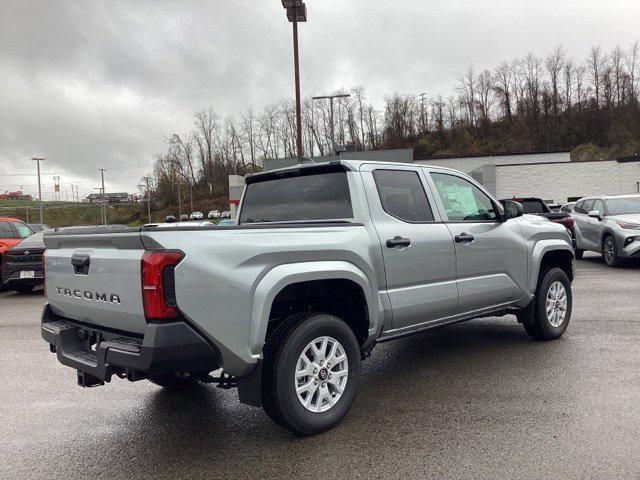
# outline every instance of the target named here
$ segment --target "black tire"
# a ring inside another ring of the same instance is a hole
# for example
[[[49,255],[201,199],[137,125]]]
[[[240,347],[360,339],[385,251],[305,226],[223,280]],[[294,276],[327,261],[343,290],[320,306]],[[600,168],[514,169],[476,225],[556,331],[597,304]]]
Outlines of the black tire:
[[[10,287],[20,294],[27,294],[32,292],[35,287],[35,285],[22,284],[17,284]]]
[[[576,248],[574,252],[575,255],[575,259],[581,260],[583,258],[584,250],[581,250]]]
[[[182,390],[194,388],[196,386],[200,383],[197,378],[190,376],[181,376],[174,373],[165,373],[163,374],[154,375],[148,378],[149,381],[168,390]]]
[[[334,427],[346,414],[355,397],[360,380],[360,358],[359,345],[353,332],[345,322],[335,316],[321,313],[305,313],[291,316],[282,322],[270,337],[265,346],[262,382],[262,405],[268,416],[277,424],[293,432],[305,435],[316,434]],[[325,411],[317,413],[308,410],[303,406],[296,393],[295,372],[299,357],[310,342],[322,336],[328,336],[338,341],[342,346],[347,357],[348,367],[348,376],[342,395],[333,406]]]
[[[610,235],[606,235],[603,240],[602,247],[602,254],[605,264],[609,267],[613,268],[619,266],[621,262],[618,255],[618,251],[616,242],[614,237]]]
[[[566,273],[560,268],[550,268],[540,276],[537,290],[535,296],[535,306],[531,315],[523,321],[523,327],[528,334],[535,339],[540,340],[553,340],[561,337],[566,330],[570,321],[572,309],[572,296],[571,283]],[[562,322],[557,326],[553,326],[550,321],[547,312],[547,295],[551,287],[556,282],[560,282],[565,289],[567,302],[565,316]]]

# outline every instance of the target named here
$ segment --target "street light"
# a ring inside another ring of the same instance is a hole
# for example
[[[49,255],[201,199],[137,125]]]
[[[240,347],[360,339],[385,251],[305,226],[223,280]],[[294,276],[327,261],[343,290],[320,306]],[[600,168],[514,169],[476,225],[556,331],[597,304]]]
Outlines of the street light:
[[[298,160],[302,159],[302,134],[301,117],[300,94],[299,62],[298,45],[298,22],[307,22],[306,11],[306,5],[300,0],[282,0],[282,5],[286,10],[288,21],[292,23],[293,31],[294,70],[295,80],[296,116],[296,143]]]
[[[319,96],[312,97],[313,100],[317,100],[330,99],[330,127],[331,133],[332,151],[332,155],[336,154],[335,132],[334,125],[334,102],[333,104],[335,98],[347,98],[352,95],[344,93],[339,93],[339,94]]]
[[[47,157],[32,157],[31,160],[37,162],[38,187],[39,201],[39,210],[40,224],[44,224],[43,217],[42,193],[41,189],[40,166],[40,161],[44,161]]]

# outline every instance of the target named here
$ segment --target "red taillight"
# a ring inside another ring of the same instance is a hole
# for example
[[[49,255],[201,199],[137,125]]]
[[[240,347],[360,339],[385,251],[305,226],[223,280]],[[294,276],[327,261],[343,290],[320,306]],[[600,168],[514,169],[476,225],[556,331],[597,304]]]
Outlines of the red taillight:
[[[173,267],[178,264],[185,255],[180,251],[168,250],[166,251],[146,251],[143,256],[141,262],[142,294],[145,316],[147,320],[168,319],[176,318],[178,314],[175,303],[175,294],[173,282]]]

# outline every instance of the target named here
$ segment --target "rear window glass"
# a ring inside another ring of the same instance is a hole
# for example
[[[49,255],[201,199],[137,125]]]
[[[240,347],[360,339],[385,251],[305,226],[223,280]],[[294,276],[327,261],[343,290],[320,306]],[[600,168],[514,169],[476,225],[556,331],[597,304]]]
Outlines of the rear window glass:
[[[332,220],[351,219],[353,215],[346,171],[339,171],[274,179],[248,184],[245,190],[239,223],[303,221]]]
[[[537,213],[545,213],[545,209],[543,203],[537,200],[525,200],[521,202],[523,206],[524,213],[532,214]]]
[[[376,184],[384,210],[391,215],[408,222],[424,222],[433,221],[434,219],[429,203],[417,172],[413,171],[393,170],[375,170],[373,173]]]

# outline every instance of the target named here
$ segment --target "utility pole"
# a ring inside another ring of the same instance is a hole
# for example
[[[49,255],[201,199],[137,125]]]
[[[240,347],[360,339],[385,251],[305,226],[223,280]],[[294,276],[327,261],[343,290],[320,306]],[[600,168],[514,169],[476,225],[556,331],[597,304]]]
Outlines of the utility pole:
[[[98,169],[101,173],[101,179],[102,191],[101,189],[102,195],[101,202],[102,208],[101,212],[103,225],[106,225],[107,223],[106,204],[105,206],[106,198],[105,194],[104,177],[104,173],[105,169],[104,168],[100,168]]]
[[[330,95],[316,96],[312,97],[312,100],[317,100],[330,99],[330,131],[332,147],[332,155],[336,155],[335,129],[334,126],[334,102],[333,104],[335,98],[347,98],[351,96],[350,94],[342,93],[338,94]]]
[[[28,205],[25,205],[26,221],[26,223],[29,223],[29,214]]]
[[[39,201],[39,209],[40,223],[44,225],[43,216],[42,193],[41,187],[40,166],[40,162],[45,160],[47,157],[32,157],[31,160],[37,162],[38,187]]]
[[[146,189],[147,202],[148,218],[148,223],[151,223],[151,209],[150,204],[151,200],[149,184],[150,178],[147,176],[141,178],[145,181]]]
[[[420,93],[421,116],[421,128],[425,133],[427,129],[426,127],[425,114],[424,106],[426,93],[422,92],[423,93]]]
[[[306,5],[300,0],[282,0],[282,5],[286,10],[287,17],[293,28],[293,42],[294,64],[295,89],[296,107],[296,146],[298,158],[300,162],[303,153],[302,146],[301,104],[300,106],[300,80],[299,63],[298,40],[298,22],[307,22],[306,11]]]
[[[180,182],[179,177],[177,183],[178,202],[178,206],[179,212],[178,221],[180,221],[180,218],[182,214],[181,192],[180,189]]]

